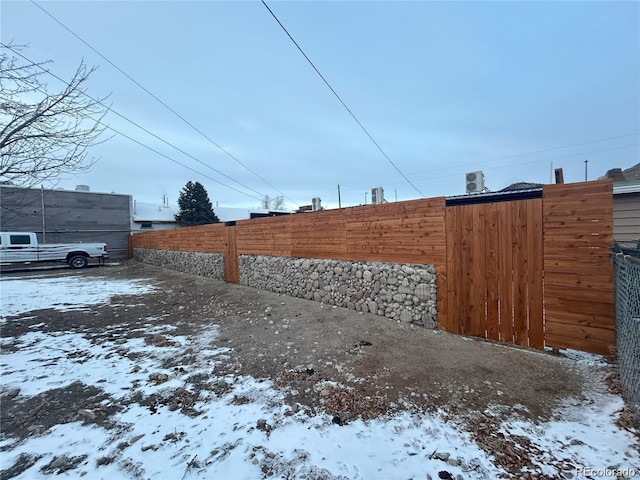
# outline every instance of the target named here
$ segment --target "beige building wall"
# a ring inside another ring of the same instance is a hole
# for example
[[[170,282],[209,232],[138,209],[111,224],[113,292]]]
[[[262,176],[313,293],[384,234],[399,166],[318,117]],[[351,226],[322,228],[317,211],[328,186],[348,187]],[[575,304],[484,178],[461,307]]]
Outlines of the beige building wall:
[[[638,185],[638,191],[627,193],[617,193],[614,185],[614,238],[616,241],[633,242],[640,242],[640,185]]]

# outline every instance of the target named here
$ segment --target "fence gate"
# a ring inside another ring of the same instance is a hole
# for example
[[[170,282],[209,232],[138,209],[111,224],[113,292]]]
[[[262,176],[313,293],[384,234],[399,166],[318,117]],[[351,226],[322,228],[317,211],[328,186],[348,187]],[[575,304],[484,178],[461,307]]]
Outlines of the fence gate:
[[[451,332],[542,349],[544,345],[543,296],[543,249],[542,198],[446,207],[447,266],[446,271],[446,316],[439,328]]]

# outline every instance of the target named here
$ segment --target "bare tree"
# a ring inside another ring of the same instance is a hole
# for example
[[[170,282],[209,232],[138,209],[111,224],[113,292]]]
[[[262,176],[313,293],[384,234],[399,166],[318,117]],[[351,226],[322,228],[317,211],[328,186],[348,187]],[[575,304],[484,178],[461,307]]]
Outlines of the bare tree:
[[[261,201],[261,206],[263,209],[276,210],[280,210],[284,203],[284,196],[279,196],[272,198],[268,195],[265,195]]]
[[[0,183],[29,187],[54,179],[63,174],[76,173],[88,170],[98,159],[88,156],[88,148],[104,141],[98,139],[107,126],[101,123],[108,110],[103,103],[106,98],[96,99],[85,94],[87,81],[96,68],[88,69],[82,61],[72,77],[60,91],[54,92],[49,90],[43,76],[49,74],[45,66],[50,62],[33,63],[20,53],[25,47],[1,44],[0,59]]]

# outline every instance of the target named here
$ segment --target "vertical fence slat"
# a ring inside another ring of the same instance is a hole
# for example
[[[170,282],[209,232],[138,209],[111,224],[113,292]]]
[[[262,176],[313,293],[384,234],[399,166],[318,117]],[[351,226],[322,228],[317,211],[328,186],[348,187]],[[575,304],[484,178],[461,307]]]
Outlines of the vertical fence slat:
[[[461,279],[460,266],[460,262],[456,261],[456,254],[462,248],[460,244],[462,236],[459,228],[460,224],[458,210],[451,208],[446,208],[446,216],[447,268],[447,323],[439,324],[439,328],[454,333],[462,333],[462,322],[460,298],[461,294],[460,289],[462,284]]]
[[[499,253],[500,238],[499,233],[499,213],[496,204],[489,204],[487,210],[487,229],[485,229],[486,243],[486,271],[487,293],[487,338],[498,341],[500,338],[500,319],[499,302],[500,298],[499,289],[500,274]]]
[[[487,209],[487,205],[471,205],[468,211],[472,218],[469,221],[473,228],[470,238],[473,253],[471,259],[471,266],[472,278],[471,276],[470,302],[467,307],[471,313],[471,323],[469,335],[481,337],[486,337],[487,324],[486,297],[487,288],[486,283],[486,251],[485,236],[487,228],[485,217],[485,213]]]
[[[513,307],[513,263],[512,248],[513,250],[511,207],[510,203],[503,202],[496,205],[499,213],[498,223],[500,236],[499,253],[499,264],[500,272],[499,289],[500,331],[500,341],[513,344],[514,338]]]
[[[514,282],[513,289],[514,294],[513,298],[514,312],[514,342],[519,345],[528,346],[528,299],[527,256],[528,250],[527,243],[526,206],[524,202],[514,202],[512,203],[513,265],[513,278]]]
[[[528,287],[529,323],[529,346],[534,348],[541,349],[544,347],[544,342],[543,273],[543,244],[542,221],[542,199],[537,199],[530,201],[527,205],[527,214],[528,236],[527,246],[528,272],[529,283]]]
[[[461,248],[456,257],[460,264],[459,272],[461,281],[458,292],[458,298],[462,323],[461,333],[467,335],[471,335],[473,330],[472,326],[473,322],[473,307],[472,298],[474,294],[473,288],[474,252],[473,248],[474,240],[474,233],[473,212],[470,206],[460,207],[458,219],[459,221],[459,230],[461,233],[460,244]]]

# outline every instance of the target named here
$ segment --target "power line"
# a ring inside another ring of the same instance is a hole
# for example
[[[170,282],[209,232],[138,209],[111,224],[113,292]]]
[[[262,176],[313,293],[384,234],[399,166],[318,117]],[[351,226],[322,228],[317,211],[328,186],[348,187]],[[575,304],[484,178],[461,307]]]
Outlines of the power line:
[[[220,175],[253,192],[264,197],[264,194],[240,182],[218,170],[192,155],[171,143],[122,114],[110,107],[106,105],[100,100],[93,97],[84,91],[80,92],[90,99],[106,108],[111,112],[169,146],[174,149],[196,161],[202,165],[214,171]],[[4,47],[8,49],[28,62],[33,66],[40,68],[43,72],[47,73],[58,80],[64,83],[68,83],[66,81],[41,65],[31,60],[14,48],[1,42],[0,44]]]
[[[400,175],[418,192],[421,197],[425,196],[405,175],[392,160],[374,139],[372,136],[346,104],[340,96],[329,83],[323,75],[292,36],[274,13],[266,3],[265,0],[261,0],[263,4],[282,29],[311,66],[346,110],[349,114],[382,154]]]
[[[638,133],[632,133],[617,136],[609,137],[583,142],[539,150],[525,153],[510,155],[489,160],[478,161],[469,163],[431,169],[422,173],[425,173],[437,170],[447,170],[453,167],[473,166],[480,163],[484,164],[508,159],[548,152],[550,151],[568,148],[590,144],[603,142],[605,141],[629,137],[630,136],[638,136]],[[557,158],[565,158],[564,157],[554,157]]]
[[[126,134],[99,120],[87,115],[86,118],[91,120],[149,150],[203,177],[241,194],[261,201],[263,197],[256,197],[218,180],[190,167],[179,161],[174,159],[163,153]],[[33,65],[38,67],[62,82],[68,84],[65,80],[59,77],[26,57],[11,47],[1,43],[0,45],[11,50],[13,52],[29,62]],[[180,151],[180,149],[167,142],[161,138],[120,114],[113,110],[109,109],[111,111],[167,144]],[[106,107],[103,103],[86,94],[86,92],[82,92],[84,95]],[[34,89],[46,95],[48,93],[45,89],[33,87]],[[261,193],[246,187],[262,196]],[[17,77],[9,76],[17,81]],[[212,168],[205,164],[206,167]]]
[[[33,0],[30,0],[33,4],[76,38],[98,55],[106,61],[128,79],[135,84],[171,112],[221,151],[259,179],[271,188],[291,201],[294,205],[298,206],[297,202],[292,199],[283,193],[229,152],[190,122],[171,107],[137,81],[73,31],[45,9]]]
[[[615,150],[621,150],[625,148],[637,147],[640,143],[634,143],[630,145],[625,145],[618,147],[607,148],[600,150],[592,150],[588,152],[574,153],[567,155],[563,155],[559,157],[547,158],[540,160],[532,160],[525,162],[518,163],[518,165],[531,165],[537,163],[544,163],[564,158],[575,157],[583,157],[595,153],[609,152]],[[430,176],[429,179],[445,178],[452,177],[457,177],[461,173],[448,173],[445,175]],[[341,190],[344,192],[356,192],[366,187],[364,185],[359,187],[354,187]],[[489,168],[489,170],[498,170],[502,168],[513,168],[515,165],[500,165],[502,166]],[[390,185],[400,185],[405,182],[400,182],[398,183],[387,183]],[[588,144],[592,142],[584,142]],[[628,136],[627,134],[622,136]],[[450,168],[446,169],[450,171]]]
[[[435,168],[418,172],[412,172],[414,176],[418,175],[429,174],[436,171],[449,170],[453,168],[468,167],[486,164],[508,159],[537,154],[557,150],[579,146],[602,142],[617,139],[640,135],[639,133],[632,133],[609,137],[583,142],[548,148],[546,149],[512,155],[486,160]],[[632,144],[619,147],[615,147],[607,149],[560,156],[546,159],[513,164],[505,167],[493,167],[496,168],[507,168],[516,165],[524,165],[534,163],[540,163],[565,158],[603,152],[632,147],[640,144]],[[429,178],[444,178],[452,175],[443,175]],[[348,189],[344,191],[354,191],[363,187]],[[354,184],[343,184],[347,187]]]

